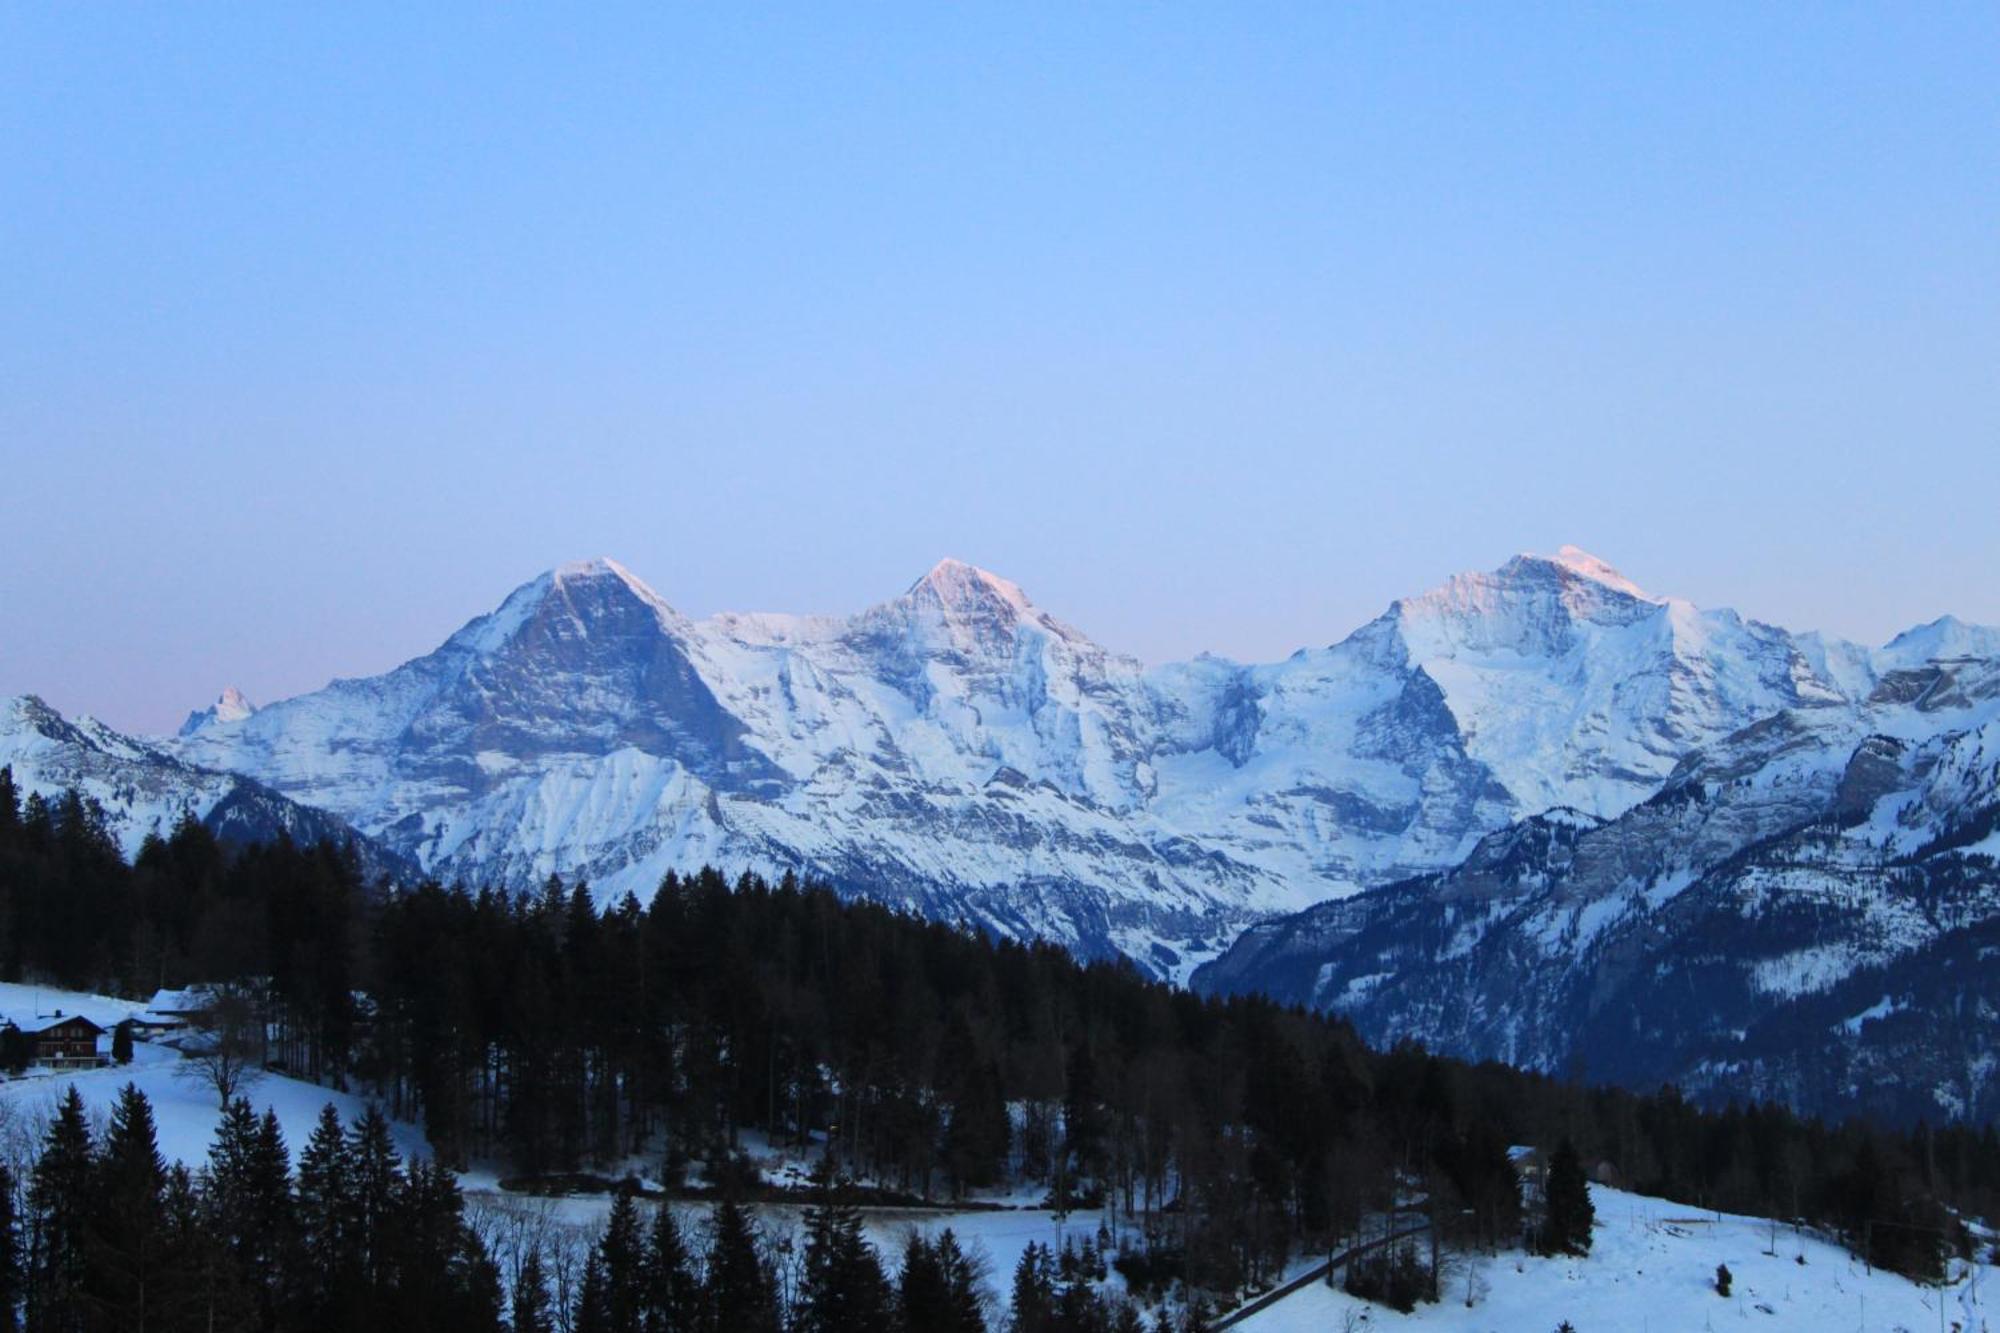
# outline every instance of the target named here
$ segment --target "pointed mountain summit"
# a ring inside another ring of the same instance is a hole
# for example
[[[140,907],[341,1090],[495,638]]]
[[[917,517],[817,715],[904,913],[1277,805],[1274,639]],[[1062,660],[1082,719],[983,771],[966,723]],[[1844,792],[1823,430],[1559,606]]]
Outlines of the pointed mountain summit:
[[[1004,608],[1024,616],[1036,614],[1035,608],[1017,584],[976,566],[948,557],[941,561],[906,591],[905,598],[933,603],[949,611],[964,614],[987,613]]]
[[[866,637],[879,636],[887,623],[906,626],[914,639],[932,643],[939,649],[1005,657],[1014,653],[1018,634],[1024,628],[1038,631],[1083,652],[1100,655],[1104,652],[1079,631],[1036,606],[1018,584],[982,568],[946,557],[897,598],[862,613],[855,625]]]
[[[256,706],[234,685],[225,688],[214,703],[206,708],[190,712],[177,734],[186,737],[209,725],[226,725],[240,722],[249,717],[256,711]]]
[[[1642,600],[1655,600],[1606,561],[1574,545],[1564,544],[1552,558],[1525,553],[1519,558],[1525,560],[1543,560],[1556,565],[1578,577],[1587,579]]]

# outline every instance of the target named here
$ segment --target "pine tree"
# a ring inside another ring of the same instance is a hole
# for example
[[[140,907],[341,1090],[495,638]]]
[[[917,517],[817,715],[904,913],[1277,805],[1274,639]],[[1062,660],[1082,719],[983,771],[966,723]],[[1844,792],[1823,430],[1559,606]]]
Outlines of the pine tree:
[[[1088,1044],[1079,1043],[1070,1053],[1066,1068],[1064,1114],[1064,1158],[1072,1174],[1063,1181],[1064,1192],[1072,1192],[1085,1182],[1095,1181],[1101,1175],[1105,1120],[1099,1094],[1096,1063]]]
[[[1011,1128],[997,1069],[988,1061],[966,1067],[951,1098],[943,1145],[944,1165],[955,1193],[961,1196],[969,1189],[991,1185],[1005,1166]],[[959,1018],[953,1040],[970,1042],[970,1028]]]
[[[220,1241],[246,1283],[265,1293],[267,1302],[278,1299],[277,1231],[292,1220],[285,1160],[280,1156],[277,1181],[270,1180],[270,1165],[260,1144],[262,1129],[247,1099],[237,1098],[222,1115],[205,1171],[202,1194],[211,1233]]]
[[[156,1131],[149,1101],[134,1084],[127,1083],[114,1107],[103,1150],[96,1163],[96,1186],[91,1195],[91,1218],[87,1262],[90,1304],[112,1328],[142,1328],[160,1301],[164,1239],[164,1194],[168,1173],[158,1148]]]
[[[814,1175],[819,1197],[804,1217],[807,1235],[798,1309],[794,1319],[794,1333],[879,1333],[888,1320],[892,1303],[878,1257],[864,1236],[859,1210],[837,1199],[837,1185],[828,1162],[823,1158]]]
[[[120,1065],[128,1065],[132,1062],[134,1055],[133,1021],[127,1018],[114,1025],[111,1055],[114,1062]]]
[[[712,1232],[704,1291],[704,1326],[713,1333],[777,1333],[780,1322],[774,1283],[769,1269],[761,1256],[746,1213],[733,1200],[725,1199],[716,1209],[711,1222]]]
[[[39,1333],[77,1333],[81,1330],[88,1271],[88,1241],[95,1182],[93,1146],[80,1093],[72,1083],[59,1107],[35,1166],[29,1192],[29,1220],[35,1243],[29,1278],[27,1309],[29,1327]]]
[[[950,1291],[935,1247],[913,1228],[906,1239],[896,1295],[897,1326],[906,1333],[926,1333],[947,1328],[950,1314]]]
[[[1052,1333],[1054,1327],[1056,1295],[1052,1274],[1052,1258],[1047,1247],[1030,1241],[1015,1268],[1010,1305],[1010,1333]]]
[[[934,1248],[949,1296],[946,1321],[940,1326],[949,1333],[985,1333],[986,1326],[980,1293],[980,1273],[961,1247],[953,1231],[947,1227],[940,1233]]]
[[[344,1327],[346,1320],[342,1312],[351,1308],[361,1271],[359,1224],[354,1159],[335,1106],[326,1104],[300,1157],[296,1213],[299,1250],[296,1304],[309,1315],[308,1322],[319,1327]]]
[[[388,1299],[395,1270],[397,1250],[396,1221],[404,1177],[387,1120],[378,1106],[371,1104],[350,1128],[347,1145],[353,1176],[353,1216],[363,1297],[373,1309]]]
[[[644,1258],[640,1224],[632,1192],[622,1189],[615,1196],[605,1230],[595,1250],[603,1281],[604,1333],[642,1333],[642,1315],[645,1291]]]
[[[466,1275],[462,1204],[455,1178],[449,1169],[433,1161],[412,1161],[397,1186],[393,1232],[396,1244],[388,1259],[392,1275],[385,1278],[382,1313],[394,1310],[398,1326],[436,1327],[452,1316]]]
[[[274,1327],[270,1315],[259,1313],[258,1302],[242,1281],[240,1269],[211,1225],[213,1214],[184,1164],[175,1163],[168,1171],[162,1206],[162,1276],[158,1328],[221,1333],[254,1333]]]
[[[601,1253],[594,1246],[586,1260],[575,1311],[574,1324],[575,1333],[610,1333],[611,1319],[606,1278]]]
[[[1578,1153],[1568,1138],[1564,1138],[1550,1160],[1546,1180],[1544,1233],[1541,1247],[1548,1254],[1587,1254],[1591,1247],[1594,1209],[1589,1196],[1587,1182]]]
[[[15,1023],[10,1020],[0,1027],[0,1069],[17,1074],[26,1070],[33,1060],[33,1047],[26,1035]]]
[[[642,1326],[645,1333],[692,1333],[697,1328],[701,1306],[700,1291],[681,1232],[669,1204],[662,1202],[655,1212],[645,1261]]]
[[[281,1298],[287,1269],[294,1263],[297,1236],[290,1167],[290,1151],[274,1108],[266,1107],[251,1150],[245,1198],[251,1216],[261,1235],[241,1252],[249,1267],[249,1279],[259,1292],[261,1305],[268,1313]]]

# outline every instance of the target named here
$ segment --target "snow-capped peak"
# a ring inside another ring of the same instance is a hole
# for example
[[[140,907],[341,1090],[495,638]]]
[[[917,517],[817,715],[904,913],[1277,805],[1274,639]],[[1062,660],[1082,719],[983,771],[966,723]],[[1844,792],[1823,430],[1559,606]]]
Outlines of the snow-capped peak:
[[[1528,555],[1529,559],[1544,559],[1578,576],[1606,586],[1641,600],[1656,600],[1607,562],[1575,545],[1565,544],[1551,557]]]
[[[495,614],[496,626],[484,636],[491,640],[497,633],[502,640],[513,632],[515,617],[508,615],[509,607],[518,597],[520,616],[531,616],[552,597],[581,619],[590,619],[619,602],[621,595],[628,595],[651,610],[663,629],[677,634],[688,627],[683,616],[646,582],[617,561],[605,556],[563,563],[522,588]]]
[[[1884,665],[1890,669],[1920,665],[1927,662],[1992,656],[2000,652],[2000,629],[1968,623],[1952,615],[1945,615],[1925,624],[1916,626],[1895,636],[1878,655]]]
[[[1020,615],[1033,616],[1036,610],[1020,587],[1009,580],[970,564],[948,557],[937,563],[925,576],[910,587],[906,596],[932,598],[949,610],[987,609],[999,602]]]
[[[241,722],[256,712],[256,706],[234,685],[225,688],[214,703],[207,708],[191,711],[177,734],[186,737],[209,725],[227,725]]]
[[[1494,571],[1460,573],[1428,592],[1394,602],[1388,614],[1417,660],[1456,655],[1461,649],[1505,647],[1514,652],[1542,656],[1563,652],[1574,624],[1623,625],[1655,614],[1670,601],[1651,597],[1603,560],[1573,546],[1565,546],[1554,556],[1522,553]]]
[[[552,585],[558,587],[607,579],[619,581],[644,600],[665,607],[665,601],[645,581],[615,560],[608,557],[597,557],[589,559],[567,562],[558,566],[550,572],[549,578]]]
[[[28,693],[8,698],[0,709],[0,735],[54,734],[55,730],[67,725],[58,713],[38,695]]]
[[[242,720],[256,711],[256,706],[236,687],[232,685],[223,690],[212,708],[215,719],[221,722],[233,722]]]

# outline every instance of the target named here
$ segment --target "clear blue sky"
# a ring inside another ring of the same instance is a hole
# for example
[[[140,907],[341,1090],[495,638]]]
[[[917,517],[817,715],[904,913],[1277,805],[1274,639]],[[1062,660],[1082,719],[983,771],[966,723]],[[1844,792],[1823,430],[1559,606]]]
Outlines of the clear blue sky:
[[[0,4],[0,694],[27,690],[131,728],[165,728],[231,681],[263,700],[414,656],[546,565],[611,553],[684,609],[849,610],[895,593],[947,553],[997,569],[1106,644],[1155,661],[1209,649],[1256,660],[1339,637],[1397,595],[1520,550],[1584,544],[1650,587],[1873,641],[1940,612],[2000,619],[2000,7],[1932,5],[571,6]]]

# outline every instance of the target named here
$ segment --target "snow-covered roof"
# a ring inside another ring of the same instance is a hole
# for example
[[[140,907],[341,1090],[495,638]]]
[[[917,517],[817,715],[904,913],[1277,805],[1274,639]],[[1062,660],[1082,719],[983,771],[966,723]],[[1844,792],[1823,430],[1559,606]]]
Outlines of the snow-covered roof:
[[[66,1024],[82,1021],[98,1032],[104,1031],[103,1027],[85,1015],[72,1012],[55,1011],[49,1014],[23,1015],[10,1016],[5,1019],[23,1032],[32,1035],[39,1034]]]
[[[172,1017],[204,1012],[214,1007],[214,996],[211,988],[203,985],[179,989],[158,989],[147,1003],[146,1010],[149,1015]]]

